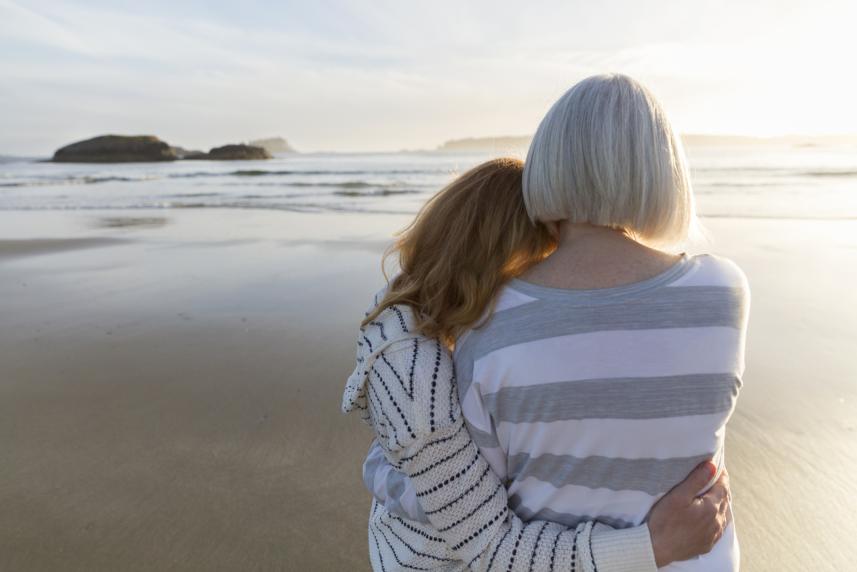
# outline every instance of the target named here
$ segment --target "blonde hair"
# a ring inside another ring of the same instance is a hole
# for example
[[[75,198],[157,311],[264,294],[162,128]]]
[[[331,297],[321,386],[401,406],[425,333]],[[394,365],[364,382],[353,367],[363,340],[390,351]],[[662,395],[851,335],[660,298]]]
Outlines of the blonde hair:
[[[636,239],[653,244],[673,244],[687,237],[689,228],[695,220],[695,208],[688,169],[680,139],[674,133],[665,113],[653,95],[637,81],[624,75],[609,74],[590,77],[577,83],[553,105],[541,122],[529,148],[523,179],[523,195],[529,215],[536,221],[567,221],[623,229]]]
[[[409,226],[403,231],[385,258],[397,252],[401,271],[391,282],[382,301],[362,322],[365,326],[386,308],[400,303],[414,308],[420,333],[428,337],[436,337],[451,346],[458,335],[478,322],[489,310],[501,286],[507,281],[541,260],[555,248],[557,242],[543,225],[534,223],[528,217],[522,196],[521,181],[523,166],[520,160],[504,158],[486,162],[466,172],[429,200]]]

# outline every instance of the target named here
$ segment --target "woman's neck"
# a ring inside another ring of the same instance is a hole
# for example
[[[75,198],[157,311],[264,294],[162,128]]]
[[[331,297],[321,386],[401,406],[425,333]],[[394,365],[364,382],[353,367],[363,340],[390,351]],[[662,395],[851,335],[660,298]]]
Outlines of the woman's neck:
[[[562,221],[556,224],[556,231],[558,234],[558,247],[579,246],[582,240],[586,239],[609,240],[616,240],[633,241],[624,230],[602,226],[598,226],[587,223],[570,223],[566,221]]]
[[[558,247],[552,255],[525,273],[521,278],[534,283],[557,288],[584,289],[607,288],[641,281],[661,273],[677,262],[679,257],[646,246],[635,240],[622,230],[582,223],[569,223],[564,221],[554,225],[558,236]]]

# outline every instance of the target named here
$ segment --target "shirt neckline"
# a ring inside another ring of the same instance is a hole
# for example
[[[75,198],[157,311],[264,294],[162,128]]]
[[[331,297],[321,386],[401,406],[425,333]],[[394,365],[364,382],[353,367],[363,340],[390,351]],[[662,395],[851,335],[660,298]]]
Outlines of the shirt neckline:
[[[612,287],[589,289],[573,289],[549,287],[536,284],[514,277],[508,284],[510,288],[536,298],[552,300],[577,300],[591,302],[636,294],[656,288],[672,281],[683,275],[691,268],[690,259],[687,254],[683,252],[674,264],[659,274],[644,280]]]

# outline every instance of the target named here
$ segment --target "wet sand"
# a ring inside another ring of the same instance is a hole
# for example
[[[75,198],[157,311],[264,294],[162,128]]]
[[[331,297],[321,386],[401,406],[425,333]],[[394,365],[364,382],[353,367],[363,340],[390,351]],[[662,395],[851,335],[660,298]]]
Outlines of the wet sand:
[[[126,213],[0,212],[0,422],[0,570],[367,570],[365,519],[370,499],[360,483],[360,464],[371,435],[363,425],[339,413],[340,389],[352,366],[355,324],[372,292],[381,284],[379,257],[389,237],[408,217],[251,211],[184,211]],[[747,272],[753,291],[746,383],[729,433],[727,459],[733,478],[736,516],[745,570],[844,570],[854,565],[857,499],[849,487],[857,469],[857,365],[853,358],[857,325],[857,222],[707,219],[715,241],[706,248],[734,258]]]

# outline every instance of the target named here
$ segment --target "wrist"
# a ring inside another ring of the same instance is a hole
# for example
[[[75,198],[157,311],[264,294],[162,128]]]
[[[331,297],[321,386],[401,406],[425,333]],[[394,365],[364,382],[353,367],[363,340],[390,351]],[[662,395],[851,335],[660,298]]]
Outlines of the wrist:
[[[650,523],[646,523],[649,532],[655,564],[659,568],[663,567],[671,563],[674,559],[670,553],[670,551],[664,544],[661,534],[651,528]]]

